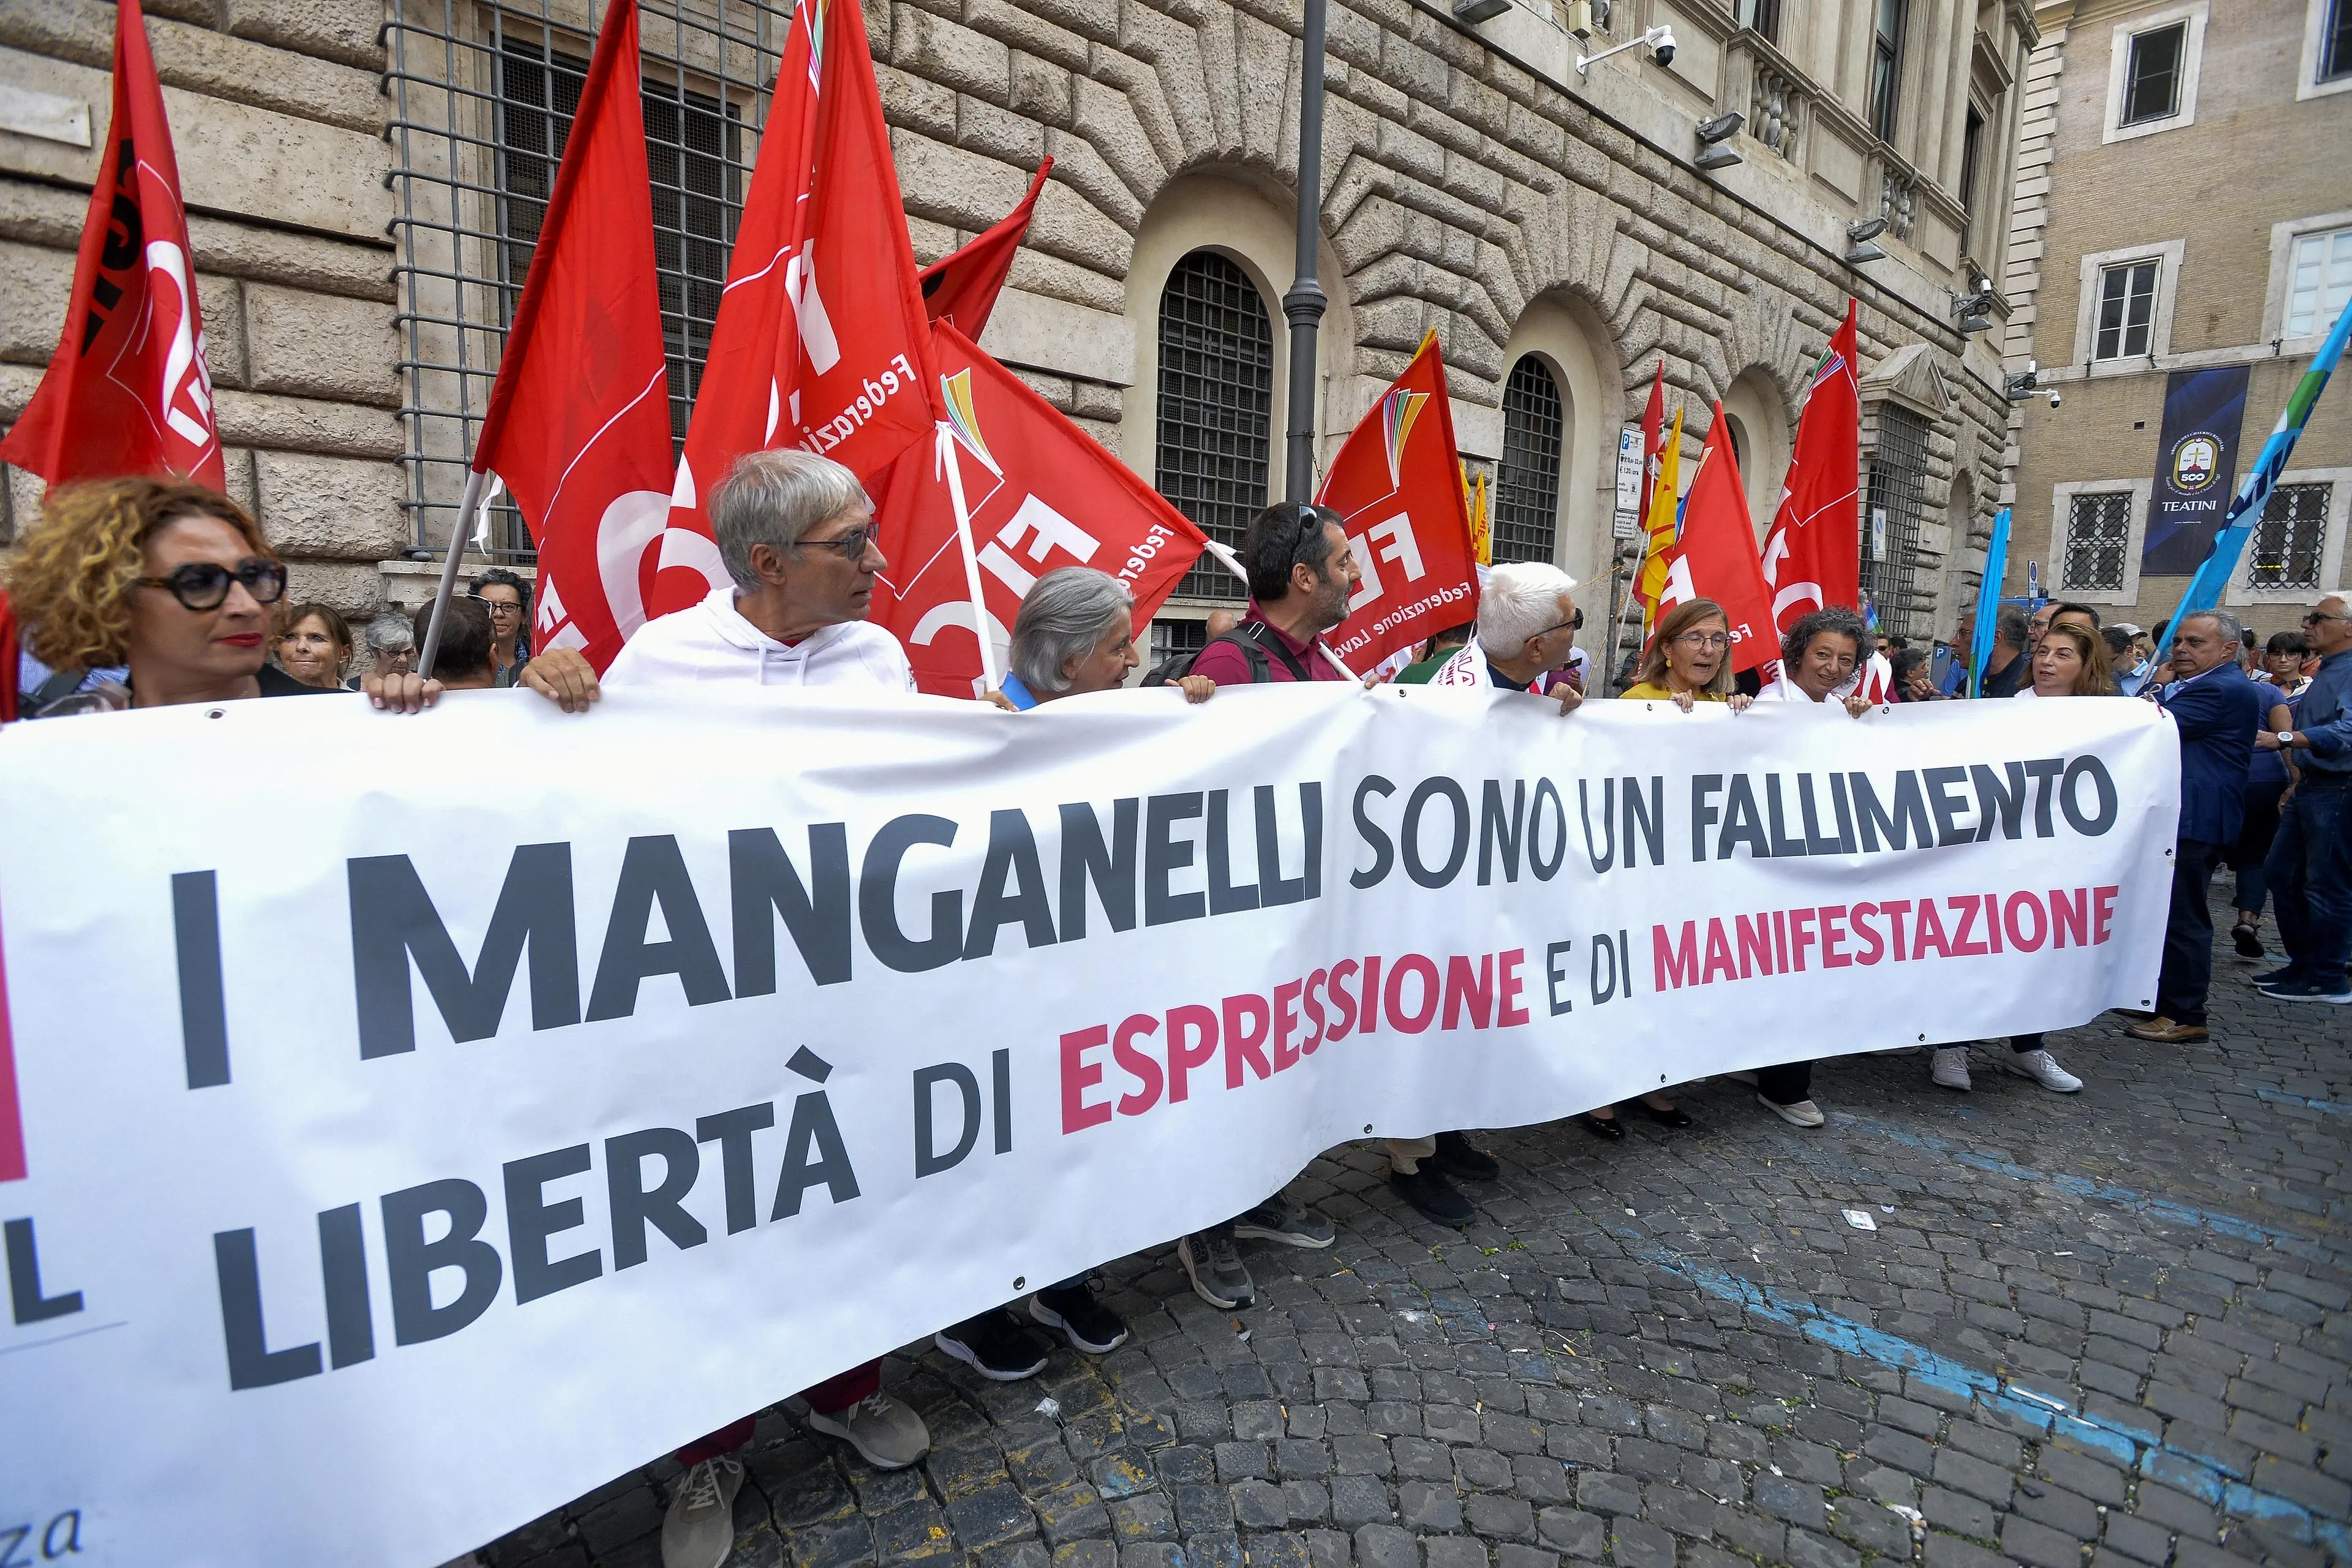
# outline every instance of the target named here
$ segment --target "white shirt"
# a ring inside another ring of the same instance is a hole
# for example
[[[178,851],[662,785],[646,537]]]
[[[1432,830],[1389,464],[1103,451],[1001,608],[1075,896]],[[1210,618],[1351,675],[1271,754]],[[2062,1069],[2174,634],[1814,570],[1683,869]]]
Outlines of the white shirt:
[[[793,646],[778,642],[753,626],[735,607],[737,591],[731,584],[719,587],[697,605],[650,621],[630,638],[601,679],[606,687],[619,688],[698,681],[746,681],[763,686],[835,687],[911,693],[916,688],[908,658],[897,638],[888,631],[861,620],[825,626]]]
[[[1769,700],[1803,701],[1824,706],[1829,699],[1814,699],[1799,685],[1784,679],[1776,679],[1760,688],[1756,700],[1759,701]]]

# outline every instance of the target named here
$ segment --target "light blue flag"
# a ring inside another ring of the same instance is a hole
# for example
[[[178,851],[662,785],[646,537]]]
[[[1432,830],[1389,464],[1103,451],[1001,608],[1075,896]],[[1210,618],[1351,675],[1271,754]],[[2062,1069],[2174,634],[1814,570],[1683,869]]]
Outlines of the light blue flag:
[[[2346,351],[2347,336],[2352,336],[2352,302],[2347,302],[2313,362],[2289,398],[2275,426],[2232,500],[2210,552],[2190,581],[2178,606],[2167,623],[2156,655],[2159,663],[2168,658],[2174,630],[2183,618],[2216,607],[2318,398]]]
[[[1985,566],[1979,591],[1969,659],[1970,696],[1981,696],[1984,673],[1991,647],[1999,612],[2000,588],[2004,580],[2011,520],[2011,509],[2003,506],[1996,514],[1988,548]]]

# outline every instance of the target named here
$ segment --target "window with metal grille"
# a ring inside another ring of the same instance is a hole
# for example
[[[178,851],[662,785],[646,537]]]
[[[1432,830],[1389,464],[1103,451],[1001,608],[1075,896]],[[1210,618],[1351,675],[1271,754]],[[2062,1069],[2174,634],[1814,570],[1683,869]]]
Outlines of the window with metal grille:
[[[2060,564],[2059,584],[2063,590],[2119,592],[2124,588],[2130,540],[2131,496],[2127,491],[2074,494],[2069,500],[2064,553]]]
[[[2099,360],[2137,357],[2150,353],[2154,303],[2158,283],[2159,261],[2151,259],[2105,268],[2101,270],[2093,359]]]
[[[1211,538],[1238,551],[1250,521],[1266,505],[1273,400],[1274,339],[1269,312],[1255,285],[1238,265],[1220,253],[1202,249],[1187,255],[1171,272],[1161,297],[1159,313],[1155,488]],[[1243,586],[1226,568],[1206,556],[1174,590],[1181,596],[1237,600]]]
[[[2248,582],[2252,588],[2277,590],[2315,590],[2320,587],[2321,565],[2331,487],[2324,483],[2278,486],[2274,489],[2255,531]]]
[[[2188,23],[2184,21],[2130,36],[2121,123],[2128,125],[2172,117],[2179,111],[2179,92],[2187,47]]]
[[[1870,109],[1873,132],[1881,141],[1893,142],[1899,120],[1901,78],[1908,0],[1876,0],[1870,87]]]
[[[1154,668],[1171,658],[1183,654],[1199,652],[1207,645],[1206,620],[1160,618],[1153,621],[1150,635],[1150,665]],[[1231,582],[1231,573],[1225,575]]]
[[[1860,567],[1860,584],[1875,611],[1881,630],[1890,635],[1927,637],[1932,632],[1933,600],[1924,587],[1918,559],[1927,468],[1928,425],[1925,416],[1889,402],[1877,409],[1876,443],[1869,460]]]
[[[1503,397],[1504,432],[1503,451],[1492,496],[1492,562],[1555,562],[1560,467],[1564,445],[1564,405],[1555,379],[1543,360],[1529,354],[1518,360],[1507,381]]]
[[[580,30],[588,14],[545,0],[500,6],[425,0],[395,7],[387,31],[400,316],[408,514],[415,545],[436,546],[450,536],[467,460],[528,268],[584,79],[591,39]],[[791,16],[790,5],[761,0],[646,0],[641,5],[642,96],[674,435],[682,439],[706,357],[757,133]],[[529,560],[530,540],[509,505],[494,510],[496,553]]]
[[[2291,255],[2289,287],[2284,334],[2290,338],[2326,332],[2352,299],[2352,227],[2296,237]]]

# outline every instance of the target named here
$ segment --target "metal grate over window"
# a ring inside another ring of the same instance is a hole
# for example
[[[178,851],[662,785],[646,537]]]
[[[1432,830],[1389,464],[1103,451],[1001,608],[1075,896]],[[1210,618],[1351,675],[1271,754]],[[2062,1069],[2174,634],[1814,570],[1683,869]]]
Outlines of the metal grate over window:
[[[1560,465],[1564,443],[1564,406],[1554,376],[1541,359],[1529,354],[1517,361],[1506,384],[1503,401],[1505,443],[1493,494],[1492,557],[1494,563],[1555,561]]]
[[[2323,483],[2277,486],[2266,505],[2254,534],[2248,583],[2252,588],[2274,590],[2316,590],[2320,587],[2321,564],[2331,486]]]
[[[1155,488],[1213,539],[1238,551],[1249,521],[1266,505],[1273,401],[1274,338],[1269,313],[1256,287],[1240,267],[1223,255],[1204,249],[1189,254],[1173,269],[1161,296],[1159,318]],[[1177,596],[1237,600],[1242,586],[1230,571],[1206,556],[1174,589]]]
[[[2060,571],[2060,584],[2065,590],[2119,592],[2123,589],[2130,539],[2131,495],[2126,491],[2077,494],[2070,498],[2065,550]]]
[[[1155,667],[1176,656],[1202,651],[1207,641],[1207,623],[1205,619],[1160,617],[1154,620],[1151,626],[1150,658],[1151,666]],[[1233,581],[1228,571],[1227,581]]]
[[[1925,574],[1918,570],[1919,537],[1925,512],[1928,426],[1926,419],[1909,409],[1888,402],[1877,409],[1877,441],[1870,458],[1861,545],[1860,584],[1874,608],[1882,632],[1924,638],[1932,635],[1933,603],[1922,585]]]
[[[397,260],[407,480],[404,505],[415,547],[438,547],[452,533],[464,472],[536,243],[602,12],[584,0],[534,0],[495,7],[460,0],[414,0],[395,8],[387,27]],[[682,439],[708,348],[757,133],[790,20],[790,5],[761,0],[645,0],[640,8],[644,112],[674,434]],[[510,505],[493,510],[493,552],[526,561],[531,553],[527,530]]]

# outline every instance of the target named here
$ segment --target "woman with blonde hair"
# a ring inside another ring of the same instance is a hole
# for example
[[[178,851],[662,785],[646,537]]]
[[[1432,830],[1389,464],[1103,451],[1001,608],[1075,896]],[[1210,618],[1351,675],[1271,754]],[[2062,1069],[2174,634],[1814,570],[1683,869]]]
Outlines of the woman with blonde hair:
[[[355,640],[345,618],[330,605],[313,602],[295,605],[281,616],[282,629],[273,643],[272,652],[278,668],[301,684],[321,689],[341,689],[343,672],[352,661]]]
[[[1686,713],[1696,701],[1722,701],[1735,713],[1748,706],[1750,699],[1733,690],[1728,620],[1719,603],[1700,597],[1679,604],[1662,616],[1639,666],[1636,683],[1620,695],[1625,699],[1671,700]]]
[[[2072,622],[2059,622],[2048,627],[2033,655],[2030,685],[2014,694],[2017,699],[2077,696],[2112,696],[2117,694],[2105,638]]]
[[[52,490],[8,569],[7,586],[29,655],[55,673],[39,687],[40,706],[27,702],[26,716],[310,693],[316,689],[266,664],[273,608],[285,595],[286,571],[251,518],[231,500],[198,486],[152,478],[126,478]],[[124,680],[77,694],[85,670],[127,666]]]

